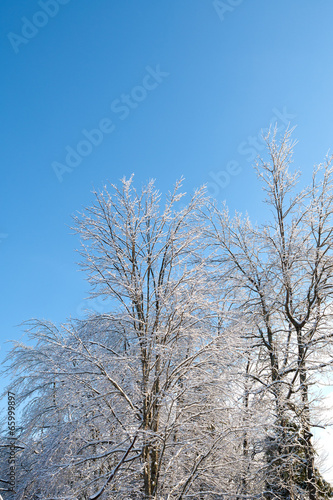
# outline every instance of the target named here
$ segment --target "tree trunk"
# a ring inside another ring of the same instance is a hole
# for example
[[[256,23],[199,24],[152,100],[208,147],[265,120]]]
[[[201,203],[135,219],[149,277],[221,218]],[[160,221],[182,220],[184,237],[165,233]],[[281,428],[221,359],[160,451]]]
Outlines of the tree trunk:
[[[309,389],[307,377],[307,372],[305,360],[305,352],[304,341],[301,329],[297,330],[298,350],[299,358],[298,356],[300,379],[301,393],[303,409],[302,410],[302,435],[304,446],[304,450],[306,462],[306,475],[307,487],[309,494],[309,500],[317,500],[316,493],[314,458],[314,452],[312,442],[311,424],[310,420],[309,397],[308,393]]]

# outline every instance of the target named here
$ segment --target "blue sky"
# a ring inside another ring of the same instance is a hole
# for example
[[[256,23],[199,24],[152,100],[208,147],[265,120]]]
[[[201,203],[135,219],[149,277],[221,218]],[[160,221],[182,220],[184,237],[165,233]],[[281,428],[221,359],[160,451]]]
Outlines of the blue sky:
[[[91,189],[102,187],[107,180],[114,183],[133,172],[139,185],[153,176],[162,192],[168,190],[181,175],[186,176],[185,189],[189,191],[207,182],[210,193],[221,201],[225,199],[231,208],[249,212],[254,218],[262,216],[261,193],[250,159],[263,147],[257,137],[271,122],[283,130],[288,122],[297,126],[294,136],[299,140],[295,155],[295,165],[303,171],[305,180],[309,178],[313,163],[321,161],[333,143],[333,108],[332,33],[333,3],[327,0],[281,0],[274,2],[262,0],[171,0],[164,2],[125,0],[118,2],[107,0],[2,0],[0,6],[2,75],[0,96],[2,112],[0,136],[2,140],[0,246],[2,287],[1,342],[0,361],[8,350],[5,340],[21,337],[23,329],[14,325],[33,317],[59,321],[82,313],[89,286],[77,266],[79,241],[70,230],[71,214],[92,202]],[[96,302],[94,308],[103,308],[103,304]]]

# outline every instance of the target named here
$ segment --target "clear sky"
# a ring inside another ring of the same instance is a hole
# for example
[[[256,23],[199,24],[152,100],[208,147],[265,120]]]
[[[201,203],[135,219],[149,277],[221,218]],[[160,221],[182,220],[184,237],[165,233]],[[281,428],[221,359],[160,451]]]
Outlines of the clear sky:
[[[149,0],[0,0],[0,14],[2,77],[0,82],[1,122],[0,242],[2,291],[1,308],[0,361],[8,349],[5,340],[22,337],[22,328],[15,326],[32,317],[61,321],[70,315],[81,316],[89,286],[76,265],[78,240],[70,231],[71,214],[92,202],[91,188],[101,188],[107,179],[114,183],[133,172],[138,185],[153,176],[162,192],[168,190],[181,175],[186,176],[185,189],[189,191],[206,182],[210,193],[220,200],[226,199],[231,208],[249,212],[254,217],[261,217],[260,189],[251,165],[252,159],[262,147],[257,135],[271,123],[283,130],[289,122],[297,127],[294,136],[299,140],[294,163],[309,178],[313,163],[321,161],[333,143],[333,72],[332,68],[333,36],[332,30],[333,4],[330,0],[224,0],[169,0],[165,2]],[[103,311],[103,304],[96,302],[92,307]]]

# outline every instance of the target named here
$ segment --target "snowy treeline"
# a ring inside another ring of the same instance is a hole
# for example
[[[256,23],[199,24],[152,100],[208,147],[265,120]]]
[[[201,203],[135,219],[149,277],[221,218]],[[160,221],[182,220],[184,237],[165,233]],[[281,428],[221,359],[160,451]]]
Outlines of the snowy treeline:
[[[274,134],[267,137],[267,158],[258,161],[257,170],[266,196],[267,222],[258,226],[240,214],[230,215],[227,209],[207,197],[204,189],[198,190],[184,208],[180,182],[163,200],[152,182],[137,192],[131,178],[95,194],[96,203],[75,218],[75,227],[82,240],[82,263],[92,287],[92,296],[113,299],[109,313],[92,315],[84,320],[71,320],[59,327],[39,319],[28,323],[31,345],[15,344],[6,361],[13,379],[10,387],[22,409],[17,443],[15,496],[6,492],[8,466],[5,428],[1,451],[0,489],[14,500],[97,500],[274,499],[315,500],[333,497],[333,490],[318,471],[312,429],[323,424],[312,387],[331,368],[332,342],[333,192],[333,170],[330,157],[313,171],[313,184],[302,190],[297,190],[298,174],[290,171],[293,143],[289,132],[278,142]]]

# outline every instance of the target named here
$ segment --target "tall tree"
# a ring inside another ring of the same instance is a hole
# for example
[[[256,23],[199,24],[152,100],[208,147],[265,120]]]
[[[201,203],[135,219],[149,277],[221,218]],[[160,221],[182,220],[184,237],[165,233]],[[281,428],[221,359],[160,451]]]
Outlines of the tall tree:
[[[219,273],[223,280],[223,286],[230,288],[230,296],[237,294],[237,299],[231,306],[243,313],[248,319],[248,339],[252,341],[251,351],[256,354],[259,363],[255,373],[248,373],[270,397],[274,404],[271,408],[270,430],[274,435],[266,439],[268,466],[266,470],[266,489],[265,498],[298,498],[299,490],[306,491],[309,500],[314,500],[327,492],[321,492],[314,461],[315,456],[311,429],[315,422],[312,417],[311,387],[323,367],[330,364],[327,349],[330,345],[332,336],[328,328],[331,320],[332,302],[332,238],[333,234],[332,157],[327,158],[324,164],[314,169],[312,186],[296,192],[299,173],[291,173],[290,166],[294,144],[288,130],[279,144],[274,133],[267,136],[268,159],[258,160],[257,171],[266,193],[265,201],[272,215],[270,220],[259,225],[253,225],[248,217],[243,218],[240,214],[230,217],[227,207],[211,210],[208,216],[212,228],[206,232],[214,251],[214,262],[219,264]],[[267,400],[266,409],[271,407]]]
[[[182,196],[179,183],[166,200],[164,209],[160,209],[160,198],[152,181],[137,194],[131,180],[124,179],[120,189],[113,185],[113,192],[96,193],[96,203],[76,217],[76,228],[82,239],[83,267],[93,288],[93,295],[111,299],[112,309],[110,313],[91,317],[84,321],[73,321],[58,328],[54,325],[40,321],[30,324],[34,347],[17,344],[9,357],[12,362],[9,370],[18,375],[12,384],[24,405],[23,431],[19,439],[25,449],[19,456],[20,470],[18,498],[76,498],[93,500],[111,498],[182,499],[194,494],[211,494],[220,489],[223,482],[216,473],[230,467],[229,458],[222,451],[229,443],[232,428],[226,393],[232,385],[230,374],[233,364],[232,336],[227,347],[224,332],[219,329],[214,286],[210,281],[205,257],[202,251],[202,226],[198,214],[205,201],[202,190],[195,193],[185,208],[175,208]]]

